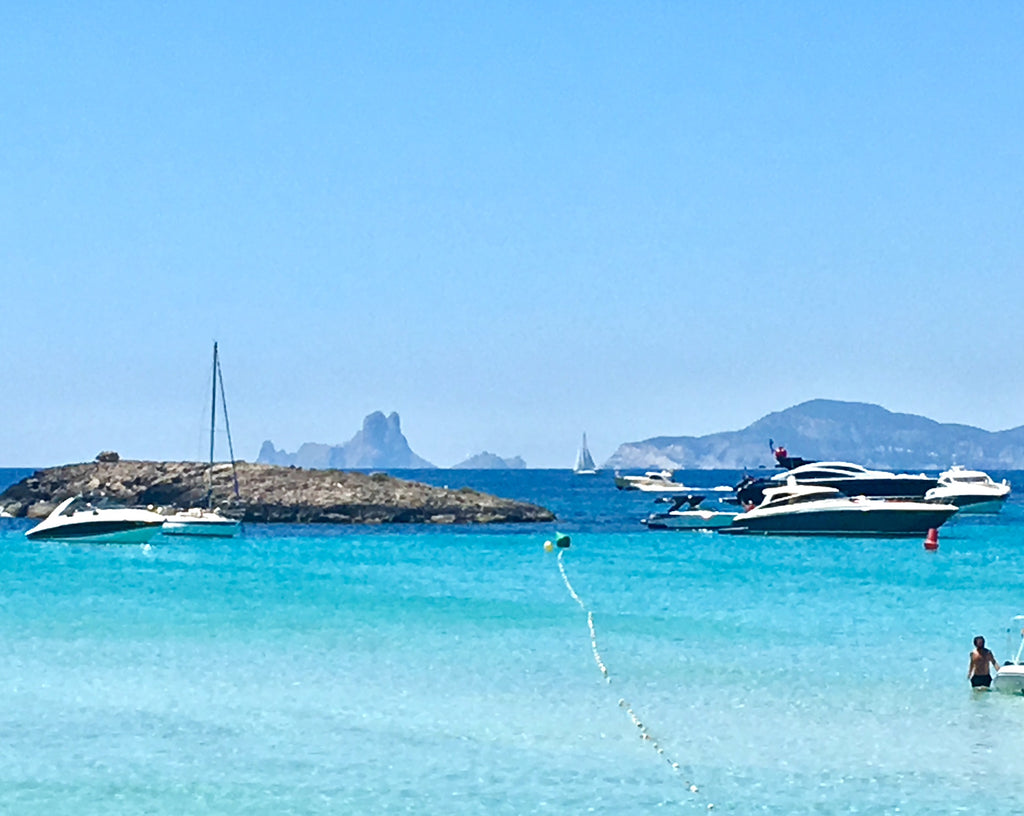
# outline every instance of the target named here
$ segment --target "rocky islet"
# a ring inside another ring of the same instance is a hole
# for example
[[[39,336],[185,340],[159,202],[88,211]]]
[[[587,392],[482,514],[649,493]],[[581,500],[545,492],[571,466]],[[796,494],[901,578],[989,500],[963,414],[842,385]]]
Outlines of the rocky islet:
[[[494,496],[468,488],[447,489],[392,477],[388,474],[332,470],[316,470],[241,462],[235,464],[241,495],[234,494],[232,465],[225,463],[212,467],[212,504],[223,513],[246,522],[367,524],[382,523],[427,523],[442,524],[543,522],[555,520],[554,514],[540,506]],[[63,499],[76,495],[108,499],[127,505],[172,509],[206,505],[211,471],[206,463],[120,460],[66,465],[37,471],[0,493],[0,507],[15,517],[44,518]]]

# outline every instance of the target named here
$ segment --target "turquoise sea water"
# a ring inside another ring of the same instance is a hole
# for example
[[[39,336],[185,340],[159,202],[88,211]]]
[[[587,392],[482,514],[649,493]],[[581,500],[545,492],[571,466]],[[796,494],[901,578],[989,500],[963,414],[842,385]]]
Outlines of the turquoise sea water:
[[[247,526],[242,537],[228,542],[156,538],[149,548],[28,543],[25,520],[1,520],[0,685],[0,812],[21,814],[608,813],[707,812],[789,814],[1024,813],[1024,698],[971,692],[965,679],[972,636],[985,633],[999,660],[1006,659],[1009,618],[1024,611],[1024,490],[996,517],[956,517],[940,530],[940,551],[927,553],[917,539],[742,538],[645,530],[635,521],[651,508],[650,497],[616,492],[607,473],[590,480],[555,471],[437,473],[416,474],[426,482],[473,486],[540,502],[560,514],[555,525],[480,528]],[[561,561],[571,585],[592,613],[597,646],[613,682],[605,683],[595,662],[586,614],[572,598],[545,540],[557,529],[573,535]],[[736,474],[694,473],[679,477],[697,485],[730,483]],[[618,700],[625,699],[665,754],[644,740]]]

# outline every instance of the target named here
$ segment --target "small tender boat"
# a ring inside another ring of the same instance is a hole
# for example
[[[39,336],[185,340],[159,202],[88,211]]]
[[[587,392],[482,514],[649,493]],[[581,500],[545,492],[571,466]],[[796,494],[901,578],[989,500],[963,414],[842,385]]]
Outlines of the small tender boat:
[[[782,486],[765,489],[761,504],[735,517],[730,525],[720,530],[725,533],[797,535],[885,536],[923,536],[931,529],[939,527],[958,510],[955,506],[908,500],[843,496],[837,488],[797,484],[795,480]]]
[[[728,526],[737,514],[736,512],[708,510],[699,507],[705,497],[701,495],[688,494],[684,496],[658,498],[656,502],[671,502],[670,510],[660,513],[653,513],[641,521],[648,529],[669,530],[711,530]]]
[[[1024,664],[1022,660],[1024,656],[1024,629],[1022,629],[1020,644],[1014,658],[998,669],[991,686],[992,690],[1007,693],[1024,694]],[[1019,627],[1024,623],[1024,614],[1013,617],[1014,624]]]
[[[925,500],[956,505],[963,512],[981,513],[986,512],[999,512],[1011,492],[1011,486],[1005,479],[997,483],[985,472],[967,469],[956,465],[940,474],[937,485],[925,494]]]
[[[588,448],[586,434],[584,431],[582,441],[573,470],[576,475],[596,475],[597,469],[595,462]]]
[[[190,508],[165,517],[161,531],[165,535],[177,535],[223,537],[232,537],[238,534],[240,527],[240,521],[223,516],[214,510],[208,510],[200,508]]]
[[[114,506],[99,499],[93,503],[79,496],[67,499],[57,506],[47,518],[25,533],[30,540],[57,540],[108,543],[146,543],[160,532],[165,518],[151,510]]]

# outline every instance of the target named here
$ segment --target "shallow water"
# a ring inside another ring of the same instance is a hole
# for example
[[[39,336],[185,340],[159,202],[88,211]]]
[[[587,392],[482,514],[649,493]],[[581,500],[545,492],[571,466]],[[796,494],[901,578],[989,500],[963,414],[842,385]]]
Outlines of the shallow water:
[[[456,473],[419,473],[428,482],[472,485],[548,505],[561,517],[556,525],[486,528],[246,526],[242,538],[225,542],[156,538],[149,548],[28,543],[23,520],[0,520],[0,642],[5,670],[0,675],[0,812],[25,814],[196,813],[594,813],[707,812],[790,814],[1023,812],[1024,699],[970,691],[965,678],[972,635],[985,634],[999,659],[1006,659],[1009,618],[1024,611],[1024,507],[1016,496],[998,517],[956,517],[941,529],[939,552],[925,552],[919,540],[761,538],[646,531],[635,520],[649,510],[651,498],[614,491],[609,475],[586,481],[563,472]],[[561,555],[566,577],[592,614],[597,647],[613,681],[606,684],[595,662],[587,619],[542,543],[557,529],[572,533],[573,545]],[[644,740],[618,700],[625,699],[654,740]],[[690,483],[715,485],[731,474],[689,474]]]

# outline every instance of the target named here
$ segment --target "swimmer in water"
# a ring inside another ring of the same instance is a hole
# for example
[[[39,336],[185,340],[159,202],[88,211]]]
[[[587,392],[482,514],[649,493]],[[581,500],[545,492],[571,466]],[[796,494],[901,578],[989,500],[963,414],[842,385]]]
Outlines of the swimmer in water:
[[[976,636],[973,641],[975,648],[970,655],[968,677],[973,688],[989,688],[993,678],[989,672],[990,665],[998,671],[999,665],[991,650],[985,647],[985,639],[981,636]]]

